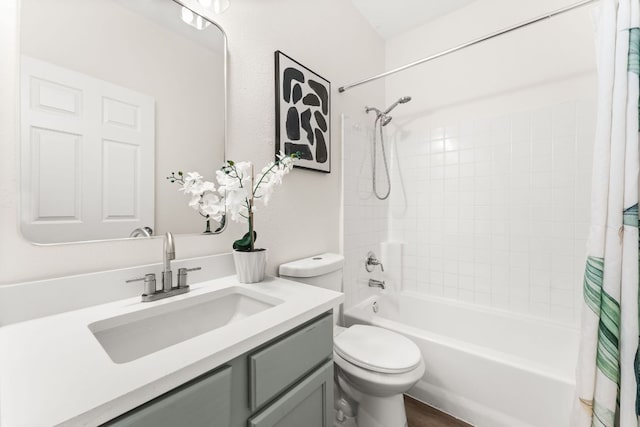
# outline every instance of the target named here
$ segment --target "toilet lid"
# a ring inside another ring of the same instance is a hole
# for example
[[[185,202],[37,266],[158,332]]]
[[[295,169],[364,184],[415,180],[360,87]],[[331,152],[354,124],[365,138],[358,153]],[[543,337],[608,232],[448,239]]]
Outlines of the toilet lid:
[[[370,370],[383,373],[404,373],[412,370],[419,365],[422,357],[419,349],[411,340],[399,334],[383,328],[365,325],[353,325],[334,338],[334,350],[342,358],[357,366]]]

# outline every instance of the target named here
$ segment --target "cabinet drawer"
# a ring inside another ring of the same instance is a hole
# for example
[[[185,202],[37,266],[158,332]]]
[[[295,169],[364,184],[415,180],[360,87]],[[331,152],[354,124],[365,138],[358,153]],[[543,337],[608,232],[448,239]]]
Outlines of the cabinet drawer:
[[[330,313],[289,336],[249,356],[249,371],[250,409],[253,411],[260,407],[290,386],[324,361],[332,356],[333,348],[333,315]]]
[[[103,426],[118,427],[178,427],[229,427],[230,423],[231,391],[231,367],[225,368],[199,377],[107,423]]]
[[[333,361],[329,361],[312,373],[293,388],[258,414],[249,420],[248,427],[332,427],[333,397]]]

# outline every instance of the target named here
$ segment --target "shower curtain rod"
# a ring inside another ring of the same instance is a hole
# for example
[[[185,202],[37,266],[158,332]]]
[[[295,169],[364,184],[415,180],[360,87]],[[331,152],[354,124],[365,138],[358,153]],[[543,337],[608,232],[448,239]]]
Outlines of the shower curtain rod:
[[[516,30],[520,29],[535,23],[548,19],[583,6],[598,0],[583,0],[573,4],[515,25],[476,39],[427,57],[421,59],[411,63],[374,76],[349,85],[343,86],[338,88],[338,92],[342,93],[350,89],[358,86],[399,72],[430,61],[485,41]]]

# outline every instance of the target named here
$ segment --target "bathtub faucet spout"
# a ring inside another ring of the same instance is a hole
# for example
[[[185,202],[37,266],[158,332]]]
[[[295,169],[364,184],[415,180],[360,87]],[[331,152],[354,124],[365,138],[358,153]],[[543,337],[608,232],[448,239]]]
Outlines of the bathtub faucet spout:
[[[376,287],[380,288],[384,290],[385,288],[385,281],[381,281],[373,279],[369,279],[368,287]]]

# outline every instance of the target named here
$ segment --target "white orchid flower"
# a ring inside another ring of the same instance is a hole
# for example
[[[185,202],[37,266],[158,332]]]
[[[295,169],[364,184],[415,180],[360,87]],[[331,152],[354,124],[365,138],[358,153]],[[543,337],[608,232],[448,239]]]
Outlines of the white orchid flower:
[[[192,194],[192,187],[199,185],[202,181],[203,177],[197,172],[190,172],[185,175],[183,186],[178,190],[183,192]]]
[[[198,172],[189,172],[183,177],[181,171],[177,177],[172,173],[170,180],[183,184],[179,190],[191,196],[189,206],[198,211],[201,215],[220,223],[226,214],[235,222],[247,221],[249,225],[249,230],[253,230],[253,215],[258,209],[254,201],[257,197],[266,207],[277,185],[282,185],[283,177],[292,170],[295,156],[288,156],[281,152],[277,156],[277,161],[268,163],[254,179],[252,175],[252,165],[248,162],[242,162],[234,163],[230,161],[226,162],[222,169],[216,172],[217,189],[213,182],[206,181]],[[254,249],[252,240],[250,250]]]
[[[224,205],[221,201],[217,194],[212,192],[208,192],[202,196],[201,200],[200,209],[201,212],[217,222],[221,221],[225,211]]]
[[[211,192],[216,191],[214,183],[209,181],[197,181],[191,186],[187,192],[193,195],[201,195],[207,192]]]
[[[200,208],[201,196],[199,195],[192,195],[192,197],[188,204],[189,206],[195,210],[199,210]]]

